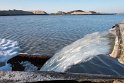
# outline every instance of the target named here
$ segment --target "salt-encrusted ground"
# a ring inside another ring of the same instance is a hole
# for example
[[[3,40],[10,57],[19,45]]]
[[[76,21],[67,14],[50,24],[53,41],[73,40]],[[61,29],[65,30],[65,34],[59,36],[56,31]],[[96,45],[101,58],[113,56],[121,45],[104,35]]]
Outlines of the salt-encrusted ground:
[[[23,82],[21,83],[28,82],[33,82],[44,81],[48,80],[46,81],[59,80],[75,80],[79,82],[84,81],[93,81],[90,83],[95,82],[101,83],[99,82],[108,83],[113,83],[114,80],[122,80],[120,81],[124,80],[124,77],[120,76],[103,75],[93,74],[78,74],[64,73],[48,72],[20,72],[17,71],[13,72],[0,72],[0,82],[2,83],[6,82],[7,83],[14,83]]]

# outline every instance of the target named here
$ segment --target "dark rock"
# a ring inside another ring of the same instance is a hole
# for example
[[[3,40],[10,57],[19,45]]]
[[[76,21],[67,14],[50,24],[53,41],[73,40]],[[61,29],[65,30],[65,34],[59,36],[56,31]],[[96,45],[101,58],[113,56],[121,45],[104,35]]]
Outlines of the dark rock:
[[[12,64],[12,70],[15,71],[24,71],[24,68],[21,64],[21,62],[28,61],[32,64],[38,67],[39,70],[43,65],[50,57],[48,56],[38,56],[40,55],[36,56],[37,55],[34,56],[26,54],[21,54],[17,56],[7,61],[9,62],[6,62]]]

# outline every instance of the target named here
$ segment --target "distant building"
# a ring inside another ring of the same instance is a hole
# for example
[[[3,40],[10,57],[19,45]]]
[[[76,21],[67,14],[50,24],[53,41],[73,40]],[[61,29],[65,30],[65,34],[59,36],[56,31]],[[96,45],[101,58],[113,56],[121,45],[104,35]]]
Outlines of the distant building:
[[[65,15],[66,13],[62,11],[59,11],[55,14],[60,15]]]
[[[32,11],[33,14],[40,15],[44,15],[48,14],[44,11],[38,10],[34,11]]]
[[[62,11],[58,11],[57,13],[50,13],[50,15],[65,15],[66,13]]]

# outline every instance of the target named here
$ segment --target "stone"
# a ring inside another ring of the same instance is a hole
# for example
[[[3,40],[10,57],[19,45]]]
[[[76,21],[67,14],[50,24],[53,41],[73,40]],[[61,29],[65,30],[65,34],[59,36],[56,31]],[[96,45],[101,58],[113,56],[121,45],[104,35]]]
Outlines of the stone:
[[[21,62],[23,62],[27,61],[34,65],[38,67],[39,70],[43,65],[43,64],[51,57],[47,56],[43,55],[45,56],[41,55],[43,56],[35,55],[23,54],[19,54],[19,55],[7,61],[9,62],[6,62],[12,65],[12,70],[15,71],[24,71],[24,68],[21,64]]]
[[[124,64],[124,21],[119,24],[116,24],[116,25],[112,27],[115,29],[115,34],[116,32],[115,36],[116,36],[115,40],[115,44],[112,52],[110,55],[111,57],[116,58],[117,58],[120,63]]]

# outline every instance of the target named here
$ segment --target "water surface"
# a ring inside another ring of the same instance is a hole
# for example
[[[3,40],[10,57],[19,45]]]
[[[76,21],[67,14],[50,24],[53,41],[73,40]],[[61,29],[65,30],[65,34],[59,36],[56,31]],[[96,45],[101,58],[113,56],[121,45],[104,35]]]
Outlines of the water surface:
[[[73,15],[67,16],[35,16],[31,15],[33,16],[0,16],[0,38],[4,38],[17,41],[19,42],[21,48],[21,52],[25,52],[31,54],[37,53],[42,54],[52,55],[54,54],[65,46],[66,46],[75,41],[83,37],[84,37],[84,35],[99,31],[101,32],[110,29],[113,25],[122,21],[123,19],[124,21],[124,15],[79,15],[71,16]]]

